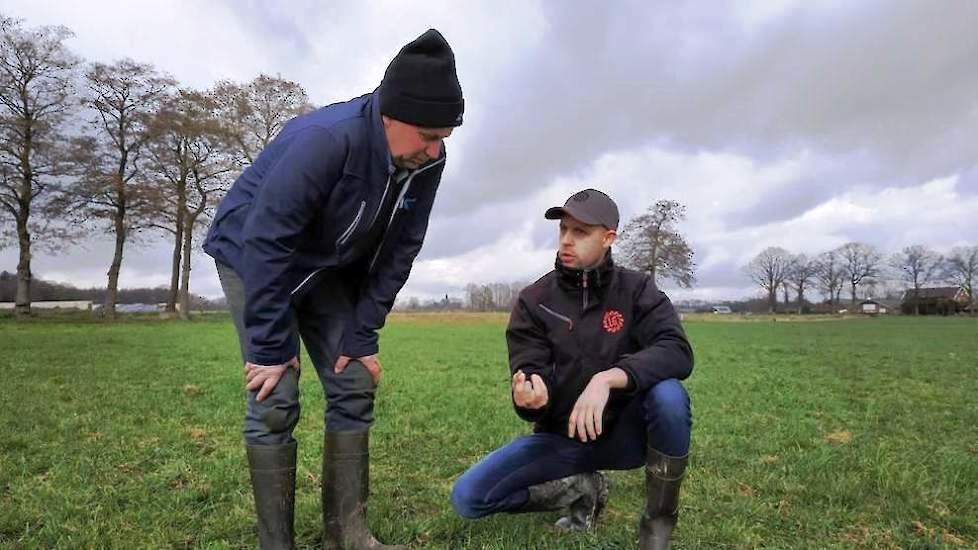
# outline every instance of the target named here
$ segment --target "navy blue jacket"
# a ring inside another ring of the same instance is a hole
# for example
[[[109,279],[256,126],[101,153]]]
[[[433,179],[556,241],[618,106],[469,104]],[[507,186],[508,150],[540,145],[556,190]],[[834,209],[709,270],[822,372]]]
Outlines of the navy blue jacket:
[[[357,283],[356,305],[343,335],[342,354],[357,358],[378,352],[377,335],[421,248],[445,160],[445,155],[409,173],[390,219],[377,219],[385,193],[392,190],[393,167],[380,114],[377,92],[342,103],[330,105],[291,120],[236,181],[219,206],[204,244],[204,251],[239,274],[245,286],[245,326],[248,338],[247,359],[255,364],[282,364],[297,354],[299,344],[293,326],[292,302],[298,302],[324,270],[340,270]],[[374,224],[390,224],[381,243],[368,251],[362,244]]]

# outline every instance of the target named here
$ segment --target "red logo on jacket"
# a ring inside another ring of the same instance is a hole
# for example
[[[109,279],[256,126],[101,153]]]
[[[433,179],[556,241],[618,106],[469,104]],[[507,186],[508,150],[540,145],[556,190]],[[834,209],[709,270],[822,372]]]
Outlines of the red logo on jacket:
[[[618,310],[609,310],[605,312],[603,320],[603,328],[609,333],[618,333],[624,326],[624,317]]]

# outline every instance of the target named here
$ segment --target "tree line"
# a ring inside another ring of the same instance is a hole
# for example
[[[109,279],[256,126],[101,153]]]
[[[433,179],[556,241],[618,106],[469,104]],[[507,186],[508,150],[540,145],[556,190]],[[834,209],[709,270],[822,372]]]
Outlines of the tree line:
[[[295,82],[262,74],[249,82],[220,81],[204,91],[185,86],[152,65],[125,58],[109,63],[83,61],[64,44],[74,34],[64,26],[25,27],[22,21],[0,15],[0,247],[16,245],[19,250],[14,301],[16,316],[29,315],[33,293],[31,263],[37,250],[55,254],[91,235],[105,235],[115,242],[112,257],[107,259],[107,280],[103,312],[113,318],[119,298],[119,280],[127,247],[163,237],[173,242],[170,283],[165,302],[167,312],[189,315],[191,255],[215,208],[239,172],[250,164],[290,118],[314,109],[304,89]]]
[[[789,294],[795,296],[799,314],[805,302],[806,291],[817,291],[827,303],[837,306],[841,304],[843,293],[847,295],[851,307],[855,306],[860,293],[864,297],[879,297],[888,287],[911,292],[908,294],[913,313],[919,313],[918,297],[921,289],[933,285],[947,285],[962,289],[969,300],[971,312],[975,311],[975,286],[978,269],[978,246],[961,246],[952,248],[946,256],[922,245],[912,245],[888,255],[872,245],[858,242],[851,242],[809,258],[804,254],[793,254],[782,247],[767,247],[756,256],[743,268],[752,280],[766,292],[769,310],[773,313],[777,309],[779,291],[783,293],[785,305],[789,302]]]

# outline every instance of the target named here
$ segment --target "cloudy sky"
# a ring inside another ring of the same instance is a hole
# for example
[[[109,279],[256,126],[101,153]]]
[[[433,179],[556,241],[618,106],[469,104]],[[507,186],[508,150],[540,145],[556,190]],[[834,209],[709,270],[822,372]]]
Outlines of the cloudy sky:
[[[680,226],[695,250],[699,283],[693,290],[671,289],[674,298],[736,298],[756,293],[740,267],[767,245],[814,254],[856,239],[892,252],[909,244],[925,244],[941,250],[978,241],[978,3],[969,0],[828,2],[761,1],[699,4],[620,2],[613,4],[590,2],[266,2],[252,1],[86,2],[4,0],[0,12],[25,19],[27,25],[64,24],[77,34],[68,45],[89,61],[111,61],[125,56],[155,64],[189,86],[205,88],[224,78],[246,81],[263,72],[299,81],[318,105],[344,100],[374,89],[395,51],[429,27],[439,28],[453,46],[466,102],[466,122],[447,142],[450,155],[424,249],[401,297],[459,295],[467,282],[532,280],[552,267],[557,230],[542,212],[581,188],[601,188],[617,200],[626,221],[659,199],[676,199],[688,206],[688,219]],[[33,269],[38,276],[83,286],[103,285],[111,254],[110,243],[96,239],[64,256],[37,255]],[[122,286],[161,285],[168,281],[170,247],[160,239],[127,250]],[[212,265],[203,254],[195,260],[193,291],[210,296],[221,295]],[[16,266],[16,249],[0,250],[0,265],[11,271]]]

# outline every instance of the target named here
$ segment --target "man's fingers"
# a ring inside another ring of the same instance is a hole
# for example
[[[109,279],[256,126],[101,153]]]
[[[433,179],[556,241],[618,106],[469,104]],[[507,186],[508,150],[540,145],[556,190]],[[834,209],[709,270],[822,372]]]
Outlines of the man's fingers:
[[[597,437],[594,420],[595,415],[594,412],[594,408],[588,410],[584,416],[585,420],[586,433],[591,440],[596,440]]]
[[[587,442],[587,438],[588,436],[586,428],[586,412],[581,412],[583,413],[577,415],[576,429],[578,437],[582,442]]]
[[[259,392],[256,398],[257,401],[261,401],[265,399],[272,391],[276,385],[278,381],[278,376],[270,376],[265,379]]]
[[[375,385],[378,385],[381,377],[382,368],[378,362],[369,362],[364,364],[371,376]]]
[[[568,438],[574,438],[575,434],[575,430],[577,425],[576,420],[578,413],[577,407],[575,407],[570,416],[568,423]]]
[[[256,379],[252,378],[246,385],[246,390],[253,391],[259,388],[262,384],[263,378]]]
[[[334,373],[339,374],[343,372],[348,364],[350,360],[350,358],[346,356],[340,356],[337,360],[334,367]]]
[[[595,410],[594,418],[595,422],[595,427],[596,435],[599,436],[602,434],[603,420],[603,410]]]
[[[547,397],[547,389],[545,384],[542,379],[539,375],[534,374],[531,378],[534,396],[535,399],[539,401],[545,400]]]

